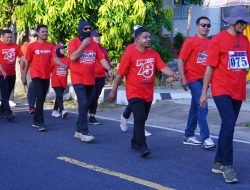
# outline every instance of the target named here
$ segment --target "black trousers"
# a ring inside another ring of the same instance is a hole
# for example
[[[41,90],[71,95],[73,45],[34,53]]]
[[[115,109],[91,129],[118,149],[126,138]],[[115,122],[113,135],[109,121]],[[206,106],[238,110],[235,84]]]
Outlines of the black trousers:
[[[54,90],[56,94],[56,98],[54,106],[54,110],[57,110],[57,112],[59,108],[59,112],[62,112],[64,109],[63,100],[63,96],[65,88],[61,87],[53,87]]]
[[[91,97],[89,108],[89,113],[92,114],[96,114],[96,113],[98,102],[99,97],[105,84],[105,78],[96,78],[95,81],[96,82],[94,87],[93,94]]]
[[[46,95],[48,91],[50,80],[48,79],[43,79],[36,77],[34,78],[32,78],[33,88],[33,93],[35,97],[36,103],[36,111],[34,117],[34,122],[43,124],[44,123],[43,108],[46,96]]]
[[[15,84],[16,76],[14,75],[12,76],[7,76],[4,80],[4,77],[2,76],[0,76],[0,82],[1,98],[1,104],[0,108],[1,112],[2,113],[6,112],[8,116],[9,115],[12,114],[12,110],[10,109],[9,102],[10,96],[14,88]]]
[[[133,144],[137,144],[140,148],[145,147],[147,147],[145,133],[145,123],[147,119],[151,107],[151,103],[153,102],[147,102],[142,99],[138,98],[133,98],[129,100],[128,100],[130,108],[131,108],[133,113],[134,119],[134,123],[133,136],[131,142],[132,146]]]

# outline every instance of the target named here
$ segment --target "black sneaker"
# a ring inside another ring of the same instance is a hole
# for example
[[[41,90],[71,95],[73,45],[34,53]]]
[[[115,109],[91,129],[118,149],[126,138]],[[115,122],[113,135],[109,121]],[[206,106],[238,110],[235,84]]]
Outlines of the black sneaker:
[[[7,114],[7,120],[10,122],[14,120],[15,116],[13,114],[9,114],[8,116]]]
[[[89,119],[89,124],[98,125],[100,125],[100,121],[99,123],[94,116],[90,116]]]
[[[146,147],[142,147],[140,151],[141,155],[141,158],[146,158],[147,157],[151,154],[150,150]]]

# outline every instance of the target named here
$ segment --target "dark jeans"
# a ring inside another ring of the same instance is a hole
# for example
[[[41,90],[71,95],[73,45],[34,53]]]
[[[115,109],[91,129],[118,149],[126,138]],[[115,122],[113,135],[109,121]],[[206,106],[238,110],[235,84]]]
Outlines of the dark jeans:
[[[96,78],[95,81],[96,82],[94,87],[95,89],[94,88],[93,93],[89,107],[89,112],[90,114],[94,114],[95,115],[96,113],[98,102],[99,97],[105,84],[105,77],[103,78]]]
[[[6,112],[8,116],[9,115],[12,114],[12,110],[10,109],[9,102],[10,96],[12,91],[13,91],[15,84],[16,76],[14,75],[12,76],[7,76],[4,80],[4,77],[2,76],[0,76],[0,82],[1,98],[1,104],[0,108],[1,112],[2,113]]]
[[[130,119],[129,118],[132,112],[131,106],[128,104],[125,109],[123,113],[123,117],[126,119]]]
[[[218,142],[217,150],[215,158],[215,163],[217,162],[221,163],[226,166],[229,165],[233,165],[233,138],[234,130],[238,116],[242,103],[242,101],[232,99],[229,95],[220,95],[222,96],[217,96],[213,97],[215,103],[217,107],[222,121],[219,135]]]
[[[64,109],[63,100],[63,96],[65,88],[61,87],[53,87],[54,90],[56,94],[56,98],[54,106],[54,110],[58,110],[59,107],[59,112],[62,112]]]
[[[31,77],[31,74],[29,73],[28,72],[26,77],[27,83],[27,98],[29,106],[29,108],[34,108],[35,104],[35,97],[33,91],[33,85]]]
[[[130,106],[132,110],[134,118],[134,123],[133,136],[131,142],[132,146],[133,145],[137,144],[140,148],[145,147],[147,147],[145,133],[145,123],[147,119],[150,110],[151,104],[151,102],[146,102],[142,99],[138,98],[133,98],[129,100],[128,101]]]
[[[87,134],[89,133],[87,116],[88,116],[88,109],[90,102],[92,94],[93,96],[94,85],[86,85],[80,84],[76,84],[74,85],[73,86],[77,97],[78,107],[78,119],[76,125],[76,130],[77,132],[81,132],[83,134]]]
[[[188,86],[191,92],[192,97],[191,102],[191,106],[189,112],[188,120],[187,125],[185,132],[185,136],[187,137],[191,137],[195,135],[195,131],[197,127],[197,123],[199,124],[200,132],[200,138],[203,143],[206,139],[208,139],[210,134],[207,122],[208,107],[207,102],[204,107],[200,107],[199,102],[199,100],[201,96],[202,90],[202,86],[203,84],[201,80],[198,80],[191,83],[188,83]]]
[[[46,96],[46,95],[48,91],[50,80],[48,79],[43,79],[36,77],[34,78],[32,78],[33,88],[33,92],[35,97],[36,103],[36,111],[34,117],[34,122],[40,124],[38,123],[44,124],[43,108]]]

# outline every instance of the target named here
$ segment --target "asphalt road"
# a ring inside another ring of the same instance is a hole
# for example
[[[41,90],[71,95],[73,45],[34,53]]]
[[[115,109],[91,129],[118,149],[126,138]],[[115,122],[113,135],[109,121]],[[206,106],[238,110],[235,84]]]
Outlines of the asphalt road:
[[[182,144],[182,138],[183,134],[165,129],[149,128],[153,135],[147,138],[149,147],[152,153],[150,157],[146,159],[141,159],[138,153],[130,150],[130,142],[132,127],[125,133],[120,131],[119,123],[115,121],[99,119],[103,125],[97,126],[90,126],[90,130],[96,137],[96,141],[92,143],[87,144],[73,137],[75,127],[76,115],[72,113],[67,119],[53,118],[50,115],[51,111],[46,111],[45,116],[46,123],[49,130],[46,132],[40,132],[36,129],[31,127],[32,121],[32,116],[20,108],[20,112],[16,112],[16,120],[10,123],[1,118],[0,123],[0,190],[53,190],[57,189],[64,190],[135,190],[158,189],[209,190],[223,189],[227,190],[234,189],[250,190],[250,166],[249,162],[250,150],[250,144],[234,142],[235,167],[241,183],[230,185],[225,183],[221,175],[211,173],[211,168],[215,151],[208,151],[204,150],[200,147],[187,146]]]

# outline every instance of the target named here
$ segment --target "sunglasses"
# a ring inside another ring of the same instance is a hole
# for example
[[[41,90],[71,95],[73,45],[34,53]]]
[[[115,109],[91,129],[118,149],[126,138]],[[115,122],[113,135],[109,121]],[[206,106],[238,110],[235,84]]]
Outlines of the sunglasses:
[[[92,27],[85,27],[84,26],[83,31],[91,31],[92,29]]]
[[[210,28],[211,26],[211,24],[207,24],[201,23],[202,24],[198,24],[203,28]]]
[[[246,25],[249,23],[242,20],[239,20],[239,22],[238,20],[236,24],[240,24],[241,26]]]

